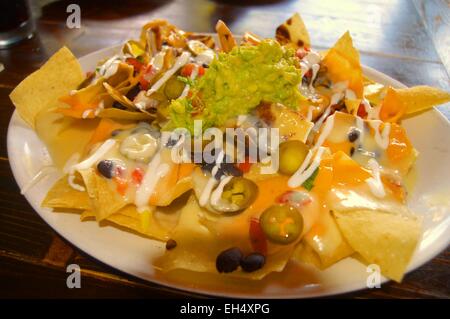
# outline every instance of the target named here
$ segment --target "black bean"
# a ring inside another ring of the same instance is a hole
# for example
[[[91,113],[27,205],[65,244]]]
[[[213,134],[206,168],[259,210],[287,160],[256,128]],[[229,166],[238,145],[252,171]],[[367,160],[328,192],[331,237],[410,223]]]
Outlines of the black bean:
[[[205,63],[202,64],[203,68],[209,68],[209,65]]]
[[[263,267],[265,263],[265,256],[259,253],[252,253],[241,259],[240,265],[245,272],[252,272],[257,270]]]
[[[109,179],[113,177],[114,175],[114,162],[111,160],[101,160],[97,165],[97,169],[100,174],[105,177]]]
[[[140,85],[137,85],[133,87],[126,95],[127,98],[131,100],[135,100],[134,99],[138,94],[141,90],[139,86]]]
[[[118,135],[119,134],[124,130],[120,129],[115,129],[117,130],[113,130],[111,133],[112,138],[113,137]]]
[[[353,129],[352,128],[348,134],[348,139],[350,142],[354,142],[355,141],[359,138],[360,134],[359,130],[354,128]]]
[[[127,108],[118,102],[117,101],[113,101],[115,102],[112,105],[112,107],[118,109],[122,110],[126,110]]]
[[[228,273],[233,271],[237,269],[239,266],[243,255],[240,249],[236,247],[233,247],[222,252],[217,256],[216,263],[216,267],[219,273]]]
[[[173,249],[177,246],[177,242],[175,240],[171,239],[169,239],[166,243],[166,249],[169,250]]]
[[[220,167],[219,171],[222,170],[225,175],[229,175],[233,176],[238,177],[243,175],[242,171],[237,168],[234,163],[222,163],[221,167]]]

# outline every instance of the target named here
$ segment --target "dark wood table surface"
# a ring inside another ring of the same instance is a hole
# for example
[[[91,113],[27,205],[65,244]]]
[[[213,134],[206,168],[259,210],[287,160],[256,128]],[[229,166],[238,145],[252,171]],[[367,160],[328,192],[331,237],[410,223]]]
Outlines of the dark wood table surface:
[[[107,1],[77,1],[71,0],[52,3],[43,8],[42,15],[37,21],[37,31],[34,37],[9,49],[0,50],[0,61],[6,68],[0,74],[0,194],[0,297],[66,298],[79,297],[91,298],[114,297],[125,298],[146,297],[155,298],[178,297],[191,297],[196,295],[167,288],[140,280],[115,270],[86,255],[57,235],[38,215],[21,195],[11,172],[6,147],[6,136],[8,124],[14,108],[8,96],[13,88],[30,73],[38,68],[52,54],[63,45],[67,46],[79,57],[96,50],[118,44],[139,34],[140,27],[151,18],[165,18],[189,31],[212,32],[217,19],[222,19],[228,23],[233,32],[240,33],[249,30],[263,36],[273,36],[275,27],[296,11],[301,13],[309,29],[314,47],[321,49],[330,47],[346,30],[350,30],[355,42],[361,53],[362,62],[383,72],[409,85],[425,84],[439,87],[449,90],[449,75],[444,63],[448,60],[448,48],[438,46],[443,42],[433,38],[433,27],[426,23],[429,13],[424,1],[397,0],[325,1],[306,0],[302,1],[248,0],[142,1],[111,0]],[[430,262],[407,275],[401,284],[390,282],[383,285],[381,289],[365,290],[341,296],[351,298],[450,298],[450,249],[448,248]],[[78,263],[82,270],[82,289],[68,289],[66,285],[66,266],[70,263]],[[66,7],[71,3],[79,3],[81,7],[81,29],[66,28]],[[431,17],[432,22],[440,17]]]

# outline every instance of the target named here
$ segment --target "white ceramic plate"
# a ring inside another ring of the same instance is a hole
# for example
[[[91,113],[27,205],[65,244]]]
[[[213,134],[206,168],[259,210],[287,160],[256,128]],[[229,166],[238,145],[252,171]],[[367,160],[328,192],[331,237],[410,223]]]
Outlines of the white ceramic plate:
[[[364,265],[351,258],[343,260],[324,271],[319,271],[311,267],[290,262],[284,272],[271,274],[261,281],[252,281],[234,280],[218,275],[196,275],[186,272],[182,272],[168,276],[163,275],[152,267],[152,260],[164,253],[164,244],[108,226],[100,227],[94,222],[80,222],[79,216],[73,214],[55,213],[48,209],[41,208],[40,204],[46,193],[58,176],[55,174],[43,180],[29,190],[25,195],[26,199],[44,220],[58,233],[83,251],[102,262],[129,274],[152,282],[193,292],[221,296],[267,298],[294,298],[320,296],[343,293],[365,288],[368,274]],[[409,205],[412,210],[422,214],[424,218],[423,237],[408,270],[419,267],[447,247],[450,241],[450,171],[447,166],[450,161],[450,124],[437,110],[430,110],[418,116],[405,120],[404,125],[413,144],[421,152],[416,165],[417,179],[414,189],[409,195]],[[19,186],[23,187],[49,159],[45,147],[34,132],[21,119],[15,111],[10,121],[7,138],[8,154],[14,176]],[[80,58],[80,62],[84,70],[93,70],[100,59],[111,56],[119,50],[120,46],[101,50]],[[396,87],[405,87],[401,83],[379,72],[363,66],[364,74],[378,82]]]

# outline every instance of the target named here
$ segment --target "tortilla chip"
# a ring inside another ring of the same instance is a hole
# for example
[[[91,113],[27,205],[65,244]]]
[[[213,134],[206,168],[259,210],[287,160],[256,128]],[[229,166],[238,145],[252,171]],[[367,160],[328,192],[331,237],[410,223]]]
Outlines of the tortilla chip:
[[[134,69],[132,66],[125,63],[120,63],[116,72],[107,79],[103,78],[99,78],[95,83],[79,90],[78,90],[72,94],[67,94],[59,96],[59,100],[64,103],[57,111],[67,116],[70,116],[76,118],[92,118],[96,117],[95,110],[99,108],[102,102],[104,109],[112,106],[114,100],[108,93],[103,84],[107,83],[113,87],[118,88],[122,87],[127,88],[121,93],[125,94],[130,88],[129,83],[136,81],[133,77]]]
[[[41,111],[60,106],[62,105],[58,100],[59,97],[67,93],[72,89],[76,88],[79,83],[83,80],[84,76],[80,65],[75,57],[68,48],[63,47],[52,56],[41,68],[30,75],[19,84],[11,93],[10,97],[18,112],[24,121],[33,128],[35,127],[35,118]]]
[[[322,264],[321,260],[318,253],[305,241],[303,241],[299,243],[299,244],[295,249],[293,254],[292,257],[293,260],[303,263],[310,264],[321,270],[324,270],[325,268]]]
[[[342,233],[351,247],[357,252],[370,264],[376,264],[380,267],[382,274],[398,282],[400,282],[412,257],[421,234],[421,228],[418,219],[412,215],[403,215],[371,210],[356,210],[341,212],[335,211],[334,213],[338,225]]]
[[[136,121],[145,120],[149,120],[154,118],[155,117],[147,113],[140,112],[136,112],[114,108],[106,108],[108,109],[104,109],[97,115],[101,118],[106,118],[122,120],[129,120]]]
[[[52,187],[48,192],[41,205],[43,207],[56,208],[73,209],[82,210],[80,211],[91,209],[91,201],[87,193],[76,190],[69,185],[68,181],[68,177],[69,176],[65,175],[55,183]]]
[[[204,223],[203,216],[209,213],[200,207],[194,195],[191,195],[187,203],[182,209],[180,219],[170,237],[178,243],[174,249],[166,251],[164,255],[155,263],[157,267],[166,272],[182,269],[197,272],[218,273],[216,267],[216,257],[223,251],[228,248],[237,246],[243,248],[244,251],[251,248],[242,247],[251,243],[243,243],[218,240],[216,233],[210,230]],[[277,253],[267,257],[265,266],[257,271],[249,273],[244,272],[240,269],[226,275],[237,277],[244,277],[250,279],[261,279],[271,272],[283,270],[293,251],[293,246],[289,245],[280,249]]]
[[[323,65],[327,67],[329,77],[334,83],[347,81],[349,89],[353,90],[358,98],[362,98],[364,86],[363,85],[364,80],[363,78],[359,55],[358,51],[354,48],[351,36],[349,32],[346,32],[326,54],[323,60]]]
[[[385,95],[387,91],[387,87],[382,84],[376,83],[370,83],[372,84],[365,85],[364,88],[364,97],[371,103],[375,105],[380,105],[381,102]]]
[[[380,119],[384,121],[393,122],[399,121],[403,116],[427,110],[435,106],[446,103],[450,101],[450,93],[443,91],[439,89],[427,86],[416,86],[414,87],[401,89],[397,89],[390,87],[388,88],[387,93],[381,105],[380,114]]]
[[[310,131],[314,125],[313,123],[305,119],[301,113],[286,107],[280,104],[271,104],[270,109],[272,114],[274,118],[272,125],[272,127],[279,129],[279,134],[282,139],[285,138],[291,140],[299,140],[304,143],[305,143]]]
[[[102,142],[111,137],[112,132],[116,130],[123,130],[131,128],[137,125],[136,123],[132,123],[128,121],[118,119],[102,118],[92,134],[91,138],[88,143],[89,147],[97,143]]]
[[[98,119],[85,120],[75,119],[63,116],[62,114],[56,113],[51,110],[44,110],[36,116],[35,123],[35,129],[38,136],[44,143],[51,156],[54,165],[61,169],[65,166],[66,162],[75,154],[79,154],[81,158],[84,154],[85,148],[91,138],[94,130],[97,126],[99,122]]]
[[[96,219],[98,222],[102,220],[107,218],[121,209],[127,205],[125,201],[116,191],[111,189],[106,179],[98,175],[93,168],[90,168],[85,170],[81,170],[80,173],[83,178],[84,183],[88,194],[92,202],[92,208],[96,216]]]
[[[233,35],[230,30],[222,20],[218,20],[218,21],[215,28],[218,35],[219,40],[221,49],[225,52],[229,52],[237,45]]]
[[[325,269],[338,261],[353,254],[353,250],[344,239],[334,219],[329,212],[322,212],[320,220],[313,227],[305,236],[304,240],[306,244],[308,244],[318,256],[320,263],[320,269]]]
[[[192,179],[191,174],[196,166],[190,163],[176,164],[170,163],[171,167],[169,173],[164,176],[158,183],[158,187],[154,191],[152,195],[149,200],[149,204],[157,206],[168,206],[175,200],[191,189],[192,189]]]
[[[168,240],[170,229],[161,225],[152,212],[148,212],[148,214],[142,214],[138,213],[136,207],[133,205],[127,205],[116,213],[103,220],[109,222],[115,225],[123,227],[127,230],[135,232],[148,237],[163,241]],[[95,219],[96,215],[93,211],[87,210],[82,213],[80,219],[83,221],[93,218]],[[144,223],[142,221],[143,217],[149,220]],[[148,227],[142,227],[144,224]]]
[[[310,48],[311,44],[309,34],[303,21],[301,17],[298,13],[296,13],[276,29],[276,40],[282,44],[289,45],[295,48],[300,48],[305,47]]]

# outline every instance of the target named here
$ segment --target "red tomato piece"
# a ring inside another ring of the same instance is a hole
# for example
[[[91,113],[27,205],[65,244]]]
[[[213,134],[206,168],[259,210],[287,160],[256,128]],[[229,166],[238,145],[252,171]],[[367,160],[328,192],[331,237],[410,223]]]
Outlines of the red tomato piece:
[[[361,103],[358,108],[357,115],[362,118],[366,118],[368,114],[365,109],[365,108],[364,104]]]
[[[238,169],[242,171],[244,173],[246,173],[250,171],[252,164],[249,160],[247,156],[244,163],[238,163]]]
[[[205,68],[202,66],[197,66],[196,64],[190,63],[188,64],[186,64],[181,70],[180,74],[184,77],[190,77],[192,73],[196,67],[198,68],[197,75],[199,76],[203,76],[205,72]]]
[[[139,72],[143,66],[143,65],[140,61],[135,58],[128,58],[126,59],[126,63],[127,63],[133,66],[136,71]]]
[[[267,254],[267,240],[265,235],[260,225],[260,223],[258,219],[257,219],[252,218],[250,222],[249,234],[252,247],[255,251],[265,255]]]
[[[139,168],[137,168],[132,171],[132,177],[133,181],[136,185],[140,185],[142,181],[143,177],[143,173],[141,169]]]

